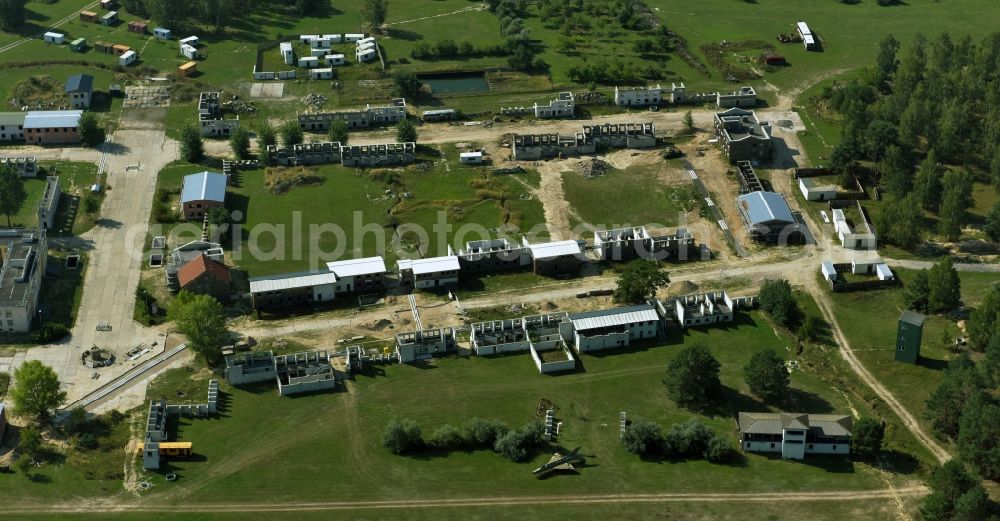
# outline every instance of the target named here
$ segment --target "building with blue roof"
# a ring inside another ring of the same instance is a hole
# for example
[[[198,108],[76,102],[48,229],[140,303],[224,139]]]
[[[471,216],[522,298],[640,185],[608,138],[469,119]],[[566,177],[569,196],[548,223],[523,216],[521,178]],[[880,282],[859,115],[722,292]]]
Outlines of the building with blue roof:
[[[227,176],[219,173],[205,171],[198,173],[184,176],[181,194],[181,202],[184,218],[188,220],[203,219],[211,208],[224,206],[227,181]]]
[[[67,144],[78,143],[80,139],[78,131],[79,120],[83,112],[82,110],[66,110],[62,111],[30,111],[25,114],[23,127],[25,143],[38,145],[57,144]]]
[[[94,77],[88,74],[77,74],[69,77],[65,86],[65,92],[69,98],[72,107],[76,109],[89,109],[93,90],[93,85]]]
[[[782,195],[775,192],[759,191],[749,193],[737,196],[736,201],[738,213],[743,221],[752,240],[760,242],[777,243],[794,243],[801,242],[803,236],[799,224],[794,217],[790,208]]]

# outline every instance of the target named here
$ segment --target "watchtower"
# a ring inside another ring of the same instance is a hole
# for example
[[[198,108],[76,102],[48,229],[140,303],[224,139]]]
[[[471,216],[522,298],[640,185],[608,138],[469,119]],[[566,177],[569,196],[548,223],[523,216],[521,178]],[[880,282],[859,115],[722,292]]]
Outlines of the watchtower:
[[[899,320],[898,325],[895,360],[901,362],[916,364],[919,357],[922,334],[923,324],[926,317],[922,314],[910,311],[904,311]]]

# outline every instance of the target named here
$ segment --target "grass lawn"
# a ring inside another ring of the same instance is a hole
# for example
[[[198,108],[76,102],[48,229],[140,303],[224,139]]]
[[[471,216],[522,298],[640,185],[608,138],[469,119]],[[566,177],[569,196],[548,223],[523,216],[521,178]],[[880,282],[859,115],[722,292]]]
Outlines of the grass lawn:
[[[615,228],[627,225],[647,225],[654,223],[664,226],[677,226],[681,220],[681,215],[702,206],[703,201],[695,190],[689,185],[665,186],[657,178],[656,167],[631,167],[625,170],[615,170],[604,176],[588,179],[575,172],[564,172],[562,176],[564,193],[569,206],[577,213],[584,222],[599,228]],[[629,222],[621,222],[626,217]]]
[[[702,461],[648,462],[629,454],[618,444],[616,424],[620,410],[668,425],[693,416],[670,402],[660,381],[666,363],[685,345],[702,342],[720,359],[726,402],[700,419],[735,439],[732,412],[769,408],[749,397],[740,370],[755,350],[772,348],[785,357],[794,348],[794,340],[768,326],[756,311],[724,329],[673,331],[662,345],[646,345],[604,355],[580,357],[584,369],[557,377],[538,375],[528,356],[518,355],[489,359],[449,356],[422,367],[390,365],[356,377],[352,391],[290,398],[279,397],[270,383],[235,389],[224,384],[224,411],[220,420],[180,420],[180,438],[194,442],[199,459],[171,462],[169,470],[181,477],[170,489],[189,501],[241,501],[247,491],[265,480],[275,497],[286,495],[303,501],[326,499],[351,491],[352,499],[399,499],[411,497],[462,497],[478,495],[485,481],[496,494],[558,494],[723,491],[858,490],[884,487],[883,478],[866,465],[839,458],[814,458],[798,464],[760,455],[748,455],[737,465],[715,465]],[[459,424],[472,416],[499,418],[515,426],[533,420],[539,398],[551,399],[564,426],[555,446],[545,449],[527,464],[514,464],[489,451],[459,452],[402,457],[392,455],[378,445],[379,432],[391,417],[417,418],[426,436],[443,423]],[[793,391],[785,408],[815,412],[849,412],[849,403],[823,379],[830,367],[821,370],[808,363],[792,374]],[[575,477],[535,481],[528,471],[548,458],[552,450],[580,445],[589,464]],[[165,491],[161,475],[152,474],[152,501]],[[315,475],[337,468],[337,480],[315,480]],[[822,355],[818,349],[799,356],[800,360]]]
[[[42,285],[39,301],[42,309],[42,316],[53,322],[61,323],[70,328],[74,325],[82,294],[85,270],[89,268],[89,257],[85,254],[81,254],[80,260],[82,267],[77,269],[65,269],[65,261],[67,254],[60,252],[49,254],[47,271],[53,274],[45,278]]]
[[[954,357],[945,343],[943,335],[947,334],[948,341],[961,335],[955,322],[941,316],[930,315],[925,322],[922,338],[921,357],[917,365],[894,362],[896,333],[899,316],[904,309],[903,301],[904,287],[874,291],[832,294],[837,320],[858,357],[868,369],[907,407],[929,432],[929,423],[925,420],[926,400],[939,384],[948,361]],[[1000,282],[1000,275],[992,273],[960,272],[963,300],[969,306],[977,305],[988,287],[996,282]],[[916,271],[893,268],[904,284],[911,279]]]
[[[295,187],[277,196],[266,187],[264,170],[240,172],[238,183],[227,188],[227,208],[244,216],[241,220],[238,247],[231,252],[232,262],[255,276],[315,269],[332,260],[384,254],[389,265],[402,255],[417,255],[417,242],[425,241],[420,230],[426,231],[429,243],[420,249],[424,256],[444,255],[449,244],[456,250],[472,239],[495,238],[502,225],[527,230],[545,223],[540,202],[518,198],[528,190],[512,175],[490,175],[487,170],[458,164],[455,147],[443,147],[444,159],[434,159],[400,169],[366,170],[329,165],[307,169],[305,173],[321,177],[319,183]],[[158,188],[179,190],[184,175],[205,170],[204,166],[178,163],[162,170],[158,178]],[[182,244],[200,233],[200,223],[184,226],[168,223],[150,234],[172,234],[171,244]],[[523,176],[528,184],[535,182],[538,174],[530,173]],[[177,196],[171,195],[169,204],[176,206]]]

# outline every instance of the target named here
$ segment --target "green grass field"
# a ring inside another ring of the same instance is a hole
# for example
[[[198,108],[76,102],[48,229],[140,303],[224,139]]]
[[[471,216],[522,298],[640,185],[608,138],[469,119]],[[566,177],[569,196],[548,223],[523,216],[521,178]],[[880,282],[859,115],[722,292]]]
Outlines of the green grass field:
[[[232,262],[255,276],[315,269],[332,260],[362,256],[385,255],[389,265],[402,255],[417,255],[417,244],[425,241],[418,229],[426,231],[428,243],[419,250],[425,256],[444,255],[449,244],[456,250],[468,241],[497,236],[500,227],[512,226],[519,230],[529,230],[545,224],[542,209],[538,200],[519,198],[537,183],[538,173],[493,176],[485,169],[458,164],[455,147],[442,147],[443,158],[392,170],[365,170],[329,165],[307,169],[306,174],[320,176],[320,182],[293,188],[281,194],[274,194],[266,187],[264,170],[241,171],[238,184],[227,189],[227,208],[244,216],[240,221],[239,248],[232,251]],[[160,171],[157,187],[179,190],[184,175],[206,170],[206,166],[177,164]],[[173,233],[172,244],[181,244],[200,234],[200,223],[183,226],[169,224],[151,234]],[[312,254],[320,264],[311,266]],[[176,205],[177,197],[173,196],[170,205]]]
[[[354,499],[388,499],[421,496],[456,497],[476,495],[487,480],[495,493],[515,494],[600,493],[656,491],[728,491],[820,490],[833,486],[843,491],[883,487],[882,479],[867,466],[839,458],[790,463],[764,456],[749,455],[738,465],[714,465],[701,461],[647,463],[625,452],[617,442],[616,421],[620,410],[668,425],[689,418],[693,414],[673,406],[660,383],[665,364],[685,345],[703,341],[721,361],[728,403],[702,419],[723,433],[733,434],[732,411],[767,408],[748,396],[739,369],[755,350],[769,348],[784,354],[794,343],[782,334],[777,334],[754,312],[731,328],[672,334],[666,344],[582,358],[583,371],[556,377],[538,375],[528,356],[515,355],[494,359],[449,357],[435,360],[430,367],[388,366],[358,377],[351,391],[287,399],[279,397],[270,384],[227,391],[222,420],[181,420],[180,437],[194,442],[200,458],[170,463],[181,478],[173,487],[191,502],[211,498],[215,501],[239,500],[244,491],[266,479],[274,496],[290,494],[302,500],[336,497],[349,491]],[[378,446],[377,439],[384,424],[393,416],[418,419],[426,435],[443,423],[457,424],[472,416],[496,417],[515,425],[531,420],[539,398],[552,399],[564,424],[558,444],[563,447],[582,446],[589,463],[576,477],[535,481],[528,471],[549,456],[545,451],[528,464],[514,464],[486,451],[410,457],[393,456]],[[847,401],[810,369],[792,373],[794,391],[786,407],[820,412],[847,412]],[[315,480],[328,469],[337,469],[337,480]],[[163,478],[152,476],[158,492]]]
[[[924,417],[926,410],[926,400],[942,380],[942,372],[954,355],[948,348],[943,337],[946,331],[949,340],[962,335],[955,322],[944,317],[935,315],[928,316],[924,324],[920,362],[915,365],[894,362],[894,358],[897,324],[900,313],[904,310],[903,297],[905,289],[895,288],[875,291],[831,294],[837,319],[853,349],[866,368],[874,374],[882,384],[901,400],[930,433],[929,424]],[[1000,275],[993,273],[960,272],[963,300],[968,307],[977,305],[988,287],[1000,280]],[[894,268],[904,283],[912,279],[914,271]]]
[[[86,194],[96,179],[97,169],[96,165],[80,162],[58,161],[39,161],[39,168],[44,171],[37,177],[25,179],[24,186],[27,196],[19,212],[11,217],[11,223],[15,226],[38,227],[37,209],[46,185],[45,177],[49,175],[58,175],[62,194],[60,200],[60,209],[56,219],[56,228],[50,231],[50,235],[78,235],[94,227],[95,216],[85,214],[79,204],[80,198]],[[74,207],[80,210],[75,212]]]
[[[592,179],[588,179],[576,172],[563,172],[562,177],[566,201],[585,223],[602,228],[613,228],[628,224],[635,225],[647,225],[654,222],[662,226],[675,226],[682,222],[682,215],[701,206],[702,200],[694,189],[688,185],[666,186],[658,179],[659,166],[644,166],[612,171],[606,175]]]

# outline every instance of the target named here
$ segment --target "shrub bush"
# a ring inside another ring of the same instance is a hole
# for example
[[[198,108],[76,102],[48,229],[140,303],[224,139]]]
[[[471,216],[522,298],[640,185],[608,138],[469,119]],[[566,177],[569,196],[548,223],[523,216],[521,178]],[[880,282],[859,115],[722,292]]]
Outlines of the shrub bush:
[[[728,461],[734,456],[735,451],[730,442],[725,436],[715,435],[709,441],[703,455],[707,461],[715,463],[720,463]]]
[[[464,424],[463,429],[465,433],[465,438],[470,445],[475,448],[493,448],[496,441],[510,430],[509,426],[498,420],[486,420],[478,418],[473,418]]]
[[[386,426],[383,432],[381,440],[382,446],[388,449],[395,454],[401,454],[414,451],[424,445],[420,428],[413,420],[408,419],[398,420],[393,418]]]
[[[665,452],[669,455],[683,457],[701,457],[707,449],[710,440],[715,434],[711,428],[693,418],[681,424],[674,424],[665,436]]]
[[[628,451],[634,454],[645,456],[656,454],[662,451],[664,443],[664,438],[660,426],[652,422],[637,419],[627,426],[622,437],[622,441]]]
[[[433,432],[428,441],[429,446],[439,450],[445,451],[459,449],[465,444],[465,440],[460,430],[450,425],[443,425]]]

